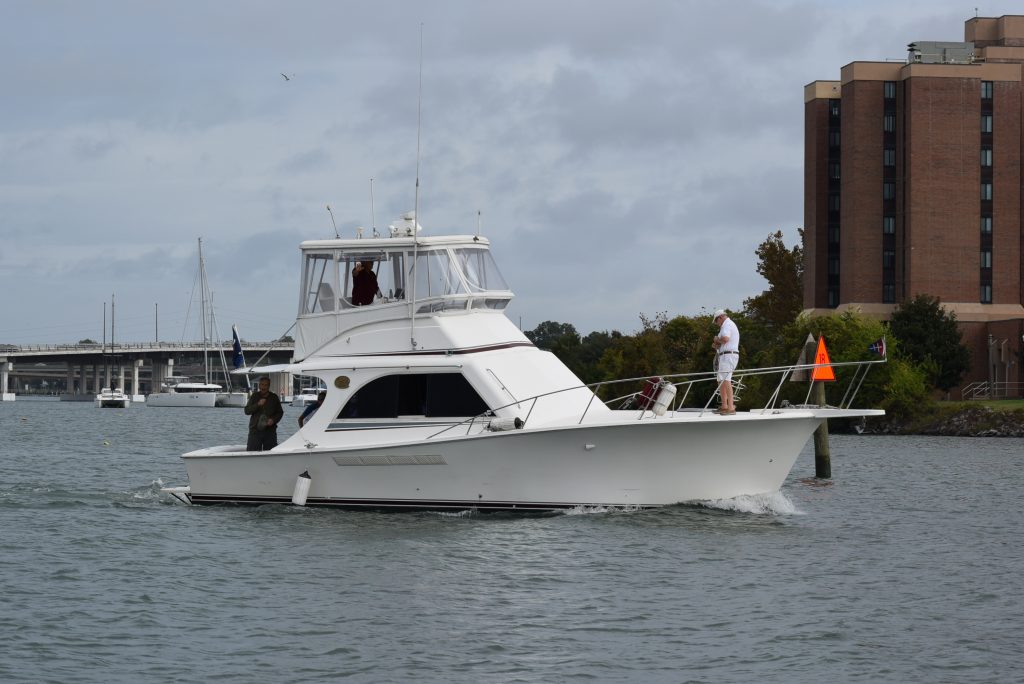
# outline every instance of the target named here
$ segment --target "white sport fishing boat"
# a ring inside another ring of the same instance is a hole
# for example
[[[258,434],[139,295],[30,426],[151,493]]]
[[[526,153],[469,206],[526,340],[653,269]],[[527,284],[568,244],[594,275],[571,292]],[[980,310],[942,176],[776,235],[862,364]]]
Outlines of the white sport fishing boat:
[[[696,382],[713,382],[712,374],[675,378],[655,384],[656,392],[638,397],[646,408],[616,409],[602,401],[552,353],[536,348],[502,312],[513,296],[493,261],[488,240],[478,236],[418,237],[408,214],[405,225],[387,238],[311,241],[300,244],[303,267],[293,364],[253,369],[249,372],[288,372],[317,379],[329,389],[324,405],[299,430],[269,452],[247,452],[242,445],[208,447],[183,455],[190,485],[165,490],[187,503],[290,503],[354,508],[542,511],[580,507],[649,507],[777,492],[812,432],[827,418],[883,415],[884,411],[843,408],[777,408],[777,393],[764,409],[719,416],[707,407],[678,408]],[[378,293],[370,305],[352,306],[352,272],[356,263],[372,261],[378,282]],[[775,372],[785,380],[794,367],[742,373]],[[854,364],[858,374],[874,361]]]

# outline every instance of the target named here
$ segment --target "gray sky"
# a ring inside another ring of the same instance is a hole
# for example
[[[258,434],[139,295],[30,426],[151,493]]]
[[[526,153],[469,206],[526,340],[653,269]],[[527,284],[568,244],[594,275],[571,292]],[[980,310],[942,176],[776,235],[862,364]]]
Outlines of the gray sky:
[[[580,332],[639,329],[639,314],[692,315],[741,303],[767,286],[756,270],[756,246],[778,228],[792,245],[802,224],[803,86],[814,80],[838,79],[841,66],[855,60],[901,59],[914,40],[958,41],[975,6],[939,0],[820,2],[556,1],[351,2],[327,0],[197,2],[4,0],[0,2],[0,343],[56,343],[103,337],[103,304],[116,294],[117,341],[152,341],[159,303],[159,337],[166,341],[198,338],[194,312],[185,324],[196,267],[196,237],[202,238],[222,338],[235,322],[248,340],[275,339],[293,323],[298,299],[299,241],[333,236],[329,204],[344,238],[371,224],[370,180],[378,227],[414,207],[420,26],[423,30],[420,220],[426,235],[475,232],[478,209],[503,275],[517,294],[508,315],[527,330],[546,320],[573,323]],[[1019,2],[982,2],[980,16],[1022,13]]]

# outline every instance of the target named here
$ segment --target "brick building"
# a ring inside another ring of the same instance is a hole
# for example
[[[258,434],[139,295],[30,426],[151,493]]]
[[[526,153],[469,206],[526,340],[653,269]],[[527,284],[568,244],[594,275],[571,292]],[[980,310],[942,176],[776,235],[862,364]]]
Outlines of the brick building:
[[[1010,395],[1020,396],[1024,310],[1024,225],[1022,221],[1022,111],[1024,56],[1024,15],[966,20],[964,42],[910,42],[906,62],[853,62],[841,68],[839,81],[815,81],[805,87],[805,267],[804,308],[818,314],[854,307],[866,314],[887,318],[898,303],[923,293],[938,297],[947,309],[955,312],[972,353],[972,367],[965,381],[1009,382]]]

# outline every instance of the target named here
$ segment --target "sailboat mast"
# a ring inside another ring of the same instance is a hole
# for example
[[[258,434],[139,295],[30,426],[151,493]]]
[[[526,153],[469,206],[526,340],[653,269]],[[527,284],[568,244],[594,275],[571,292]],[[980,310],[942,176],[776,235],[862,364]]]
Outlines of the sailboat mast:
[[[210,384],[208,357],[208,340],[206,314],[206,307],[207,287],[205,266],[202,251],[202,237],[198,238],[199,265],[200,273],[201,309],[200,317],[201,322],[204,375],[204,382]]]
[[[111,334],[110,341],[110,346],[111,354],[114,354],[115,344],[115,294],[112,292],[111,299],[111,325],[110,330]],[[109,373],[108,370],[108,386],[112,388],[113,384],[110,380]],[[119,367],[119,363],[117,362],[117,358],[115,355],[115,371]]]

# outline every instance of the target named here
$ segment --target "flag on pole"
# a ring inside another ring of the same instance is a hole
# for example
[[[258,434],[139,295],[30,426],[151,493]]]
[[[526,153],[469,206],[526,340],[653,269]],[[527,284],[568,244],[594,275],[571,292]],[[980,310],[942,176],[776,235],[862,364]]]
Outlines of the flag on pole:
[[[245,365],[244,355],[242,349],[236,326],[232,324],[233,340],[233,352],[232,361],[234,368],[238,369]]]
[[[883,357],[887,356],[886,355],[886,348],[885,337],[879,339],[870,345],[869,344],[868,350],[873,353],[875,353]]]
[[[811,380],[817,382],[833,382],[837,380],[831,362],[825,342],[824,336],[822,334],[818,340],[817,350],[815,356],[815,362],[816,366],[813,370]]]

